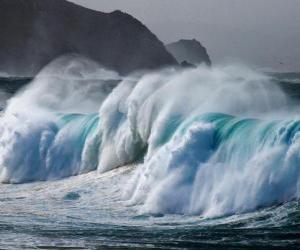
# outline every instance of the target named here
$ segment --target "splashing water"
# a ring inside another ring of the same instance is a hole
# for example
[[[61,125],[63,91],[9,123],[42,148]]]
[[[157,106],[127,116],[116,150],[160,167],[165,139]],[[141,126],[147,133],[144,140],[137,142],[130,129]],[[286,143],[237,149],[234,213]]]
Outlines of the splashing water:
[[[63,58],[57,61],[42,73],[24,90],[11,99],[0,121],[0,177],[2,182],[13,183],[59,179],[96,170],[100,174],[128,164],[138,164],[132,176],[123,183],[123,199],[138,207],[139,212],[143,214],[186,214],[213,217],[247,212],[299,198],[300,192],[299,148],[300,144],[300,120],[297,112],[297,108],[273,82],[269,77],[244,67],[231,66],[182,70],[166,69],[158,72],[138,73],[122,78],[115,73],[103,69],[88,60],[80,60],[72,58],[71,62]],[[59,71],[62,64],[67,66]]]

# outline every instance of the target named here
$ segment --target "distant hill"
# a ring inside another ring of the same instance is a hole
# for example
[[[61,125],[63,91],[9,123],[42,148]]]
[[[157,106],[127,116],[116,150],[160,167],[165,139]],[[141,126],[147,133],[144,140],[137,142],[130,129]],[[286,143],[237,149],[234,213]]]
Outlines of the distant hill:
[[[199,64],[204,63],[209,66],[211,66],[211,60],[207,52],[206,48],[201,45],[201,43],[194,39],[192,40],[186,40],[182,39],[177,42],[171,43],[166,45],[167,50],[174,56],[179,63],[180,63],[184,62],[184,66],[187,63],[195,64]]]
[[[120,11],[115,11],[111,13],[103,13],[88,9],[63,0],[0,0],[0,71],[6,72],[10,75],[23,75],[30,76],[34,75],[44,66],[57,57],[63,54],[73,53],[77,53],[96,61],[105,67],[112,69],[122,74],[126,74],[136,70],[145,69],[154,69],[168,65],[173,65],[177,63],[173,56],[167,51],[161,41],[140,22],[131,16]]]

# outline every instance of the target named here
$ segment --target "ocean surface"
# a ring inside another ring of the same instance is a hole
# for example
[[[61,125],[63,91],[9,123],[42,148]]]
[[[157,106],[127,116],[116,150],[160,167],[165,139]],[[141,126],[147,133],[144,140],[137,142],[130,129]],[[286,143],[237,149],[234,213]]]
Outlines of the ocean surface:
[[[231,66],[179,70],[167,69],[157,72],[139,73],[125,77],[101,68],[91,70],[85,62],[80,61],[64,63],[55,61],[33,79],[5,77],[0,78],[1,101],[0,138],[0,249],[217,249],[287,249],[300,248],[300,73],[264,74],[245,67]]]

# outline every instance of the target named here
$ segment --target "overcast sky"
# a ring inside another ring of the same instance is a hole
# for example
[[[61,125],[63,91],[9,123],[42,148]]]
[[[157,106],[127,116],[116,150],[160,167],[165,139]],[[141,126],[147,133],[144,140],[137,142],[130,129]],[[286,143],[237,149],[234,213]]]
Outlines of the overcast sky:
[[[72,0],[72,1],[90,8],[99,10],[105,12],[109,12],[118,9],[133,15],[141,21],[165,43],[172,42],[182,38],[195,38],[201,42],[207,49],[212,58],[213,63],[220,63],[228,61],[240,61],[255,66],[263,68],[271,68],[283,71],[300,71],[300,0]]]

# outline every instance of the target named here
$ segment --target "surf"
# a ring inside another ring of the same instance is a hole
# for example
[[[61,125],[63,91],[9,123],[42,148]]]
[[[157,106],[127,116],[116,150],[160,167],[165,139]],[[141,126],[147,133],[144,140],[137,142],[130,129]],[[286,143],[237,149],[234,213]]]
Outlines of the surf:
[[[186,214],[213,217],[246,212],[299,198],[299,142],[300,119],[297,113],[297,104],[292,101],[272,82],[272,78],[245,67],[237,66],[221,66],[213,68],[199,67],[195,69],[181,70],[170,68],[155,72],[140,72],[124,77],[103,68],[86,59],[67,60],[63,58],[53,63],[40,74],[32,83],[10,99],[0,120],[0,180],[4,183],[18,183],[55,180],[91,172],[95,174],[104,173],[129,164],[137,164],[133,174],[123,185],[123,199],[131,204],[138,205],[140,213],[169,214]]]

